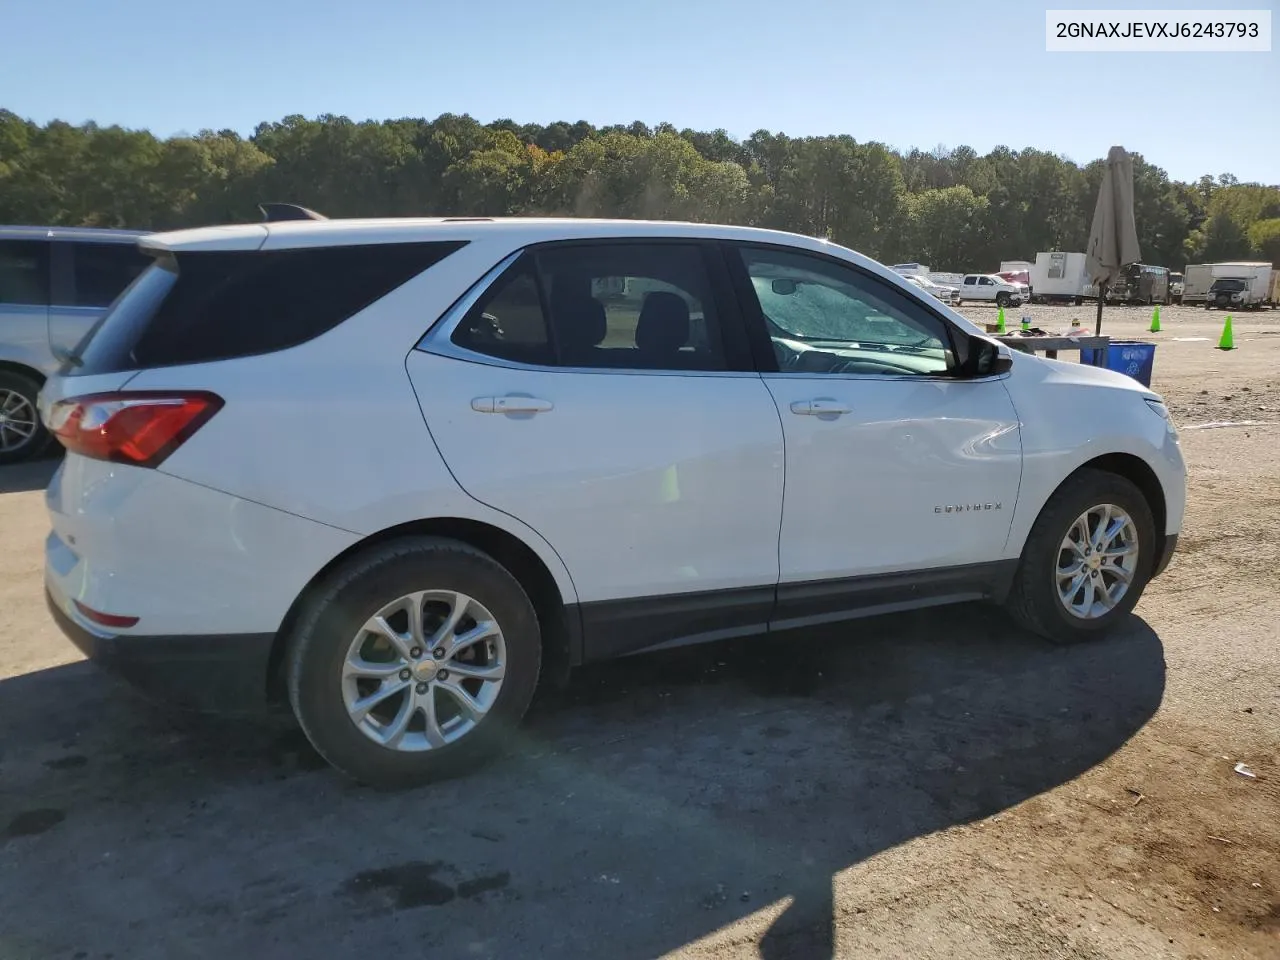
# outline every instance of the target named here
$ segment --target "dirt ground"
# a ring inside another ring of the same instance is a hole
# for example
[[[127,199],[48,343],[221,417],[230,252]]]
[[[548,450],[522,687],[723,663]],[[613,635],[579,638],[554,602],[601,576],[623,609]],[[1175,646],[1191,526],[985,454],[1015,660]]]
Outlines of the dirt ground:
[[[997,612],[977,607],[865,621],[819,632],[689,649],[585,669],[565,693],[541,698],[511,756],[467,778],[397,795],[350,786],[323,766],[290,725],[185,718],[144,703],[85,663],[53,627],[40,599],[41,544],[47,528],[40,494],[53,462],[0,470],[0,942],[0,959],[365,956],[641,958],[645,957],[1164,958],[1280,958],[1280,311],[1235,317],[1236,351],[1215,350],[1222,314],[1166,307],[1161,334],[1146,335],[1146,310],[1107,308],[1107,333],[1156,341],[1155,380],[1180,426],[1191,473],[1189,513],[1178,556],[1118,637],[1072,649],[1053,649],[1015,633]],[[1034,323],[1058,331],[1089,308],[1035,308]],[[965,307],[976,320],[994,319],[995,309]],[[1258,778],[1233,772],[1243,760]]]

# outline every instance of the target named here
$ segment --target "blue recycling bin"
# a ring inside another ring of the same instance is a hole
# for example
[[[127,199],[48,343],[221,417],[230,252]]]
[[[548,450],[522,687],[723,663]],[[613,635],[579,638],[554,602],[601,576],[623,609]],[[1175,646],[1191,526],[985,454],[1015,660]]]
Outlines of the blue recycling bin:
[[[1150,387],[1154,363],[1155,343],[1126,340],[1112,340],[1109,345],[1106,364],[1107,368],[1127,375],[1137,380],[1145,386]],[[1096,351],[1092,349],[1081,349],[1081,363],[1094,364]]]

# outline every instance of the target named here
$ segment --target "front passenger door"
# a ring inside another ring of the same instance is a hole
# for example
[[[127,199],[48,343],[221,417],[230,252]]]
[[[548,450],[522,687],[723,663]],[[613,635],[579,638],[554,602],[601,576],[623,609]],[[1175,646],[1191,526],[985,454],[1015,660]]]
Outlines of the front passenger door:
[[[1021,453],[1018,418],[1001,378],[961,379],[951,373],[955,363],[950,324],[920,299],[845,261],[796,249],[734,244],[730,253],[747,319],[768,342],[767,370],[762,374],[783,421],[786,473],[780,544],[779,619],[802,616],[788,601],[808,589],[797,586],[819,580],[837,584],[879,574],[931,571],[945,578],[956,568],[990,564],[1003,558],[1020,479]]]

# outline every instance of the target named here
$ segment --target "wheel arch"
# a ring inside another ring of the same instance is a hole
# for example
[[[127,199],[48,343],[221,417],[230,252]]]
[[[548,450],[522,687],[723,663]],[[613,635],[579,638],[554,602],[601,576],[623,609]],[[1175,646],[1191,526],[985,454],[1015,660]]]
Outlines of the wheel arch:
[[[406,537],[435,536],[467,544],[489,555],[512,574],[529,596],[538,618],[543,644],[543,677],[553,684],[562,684],[567,678],[569,669],[581,662],[581,626],[576,604],[566,598],[551,569],[533,548],[510,531],[480,520],[455,517],[441,517],[406,522],[367,536],[332,558],[305,586],[289,608],[276,634],[269,657],[266,682],[268,700],[273,703],[287,702],[283,667],[288,639],[307,605],[320,590],[331,573],[352,558],[375,546]]]
[[[1168,514],[1168,506],[1163,486],[1153,468],[1139,456],[1130,453],[1114,452],[1097,456],[1077,466],[1050,494],[1040,506],[1037,516],[1052,502],[1059,492],[1070,485],[1084,470],[1095,470],[1110,473],[1127,479],[1139,489],[1151,510],[1155,526],[1156,555],[1160,556],[1163,552],[1166,540],[1166,525]]]
[[[9,372],[28,377],[35,381],[42,388],[48,377],[37,369],[27,364],[10,360],[0,359],[0,372]]]

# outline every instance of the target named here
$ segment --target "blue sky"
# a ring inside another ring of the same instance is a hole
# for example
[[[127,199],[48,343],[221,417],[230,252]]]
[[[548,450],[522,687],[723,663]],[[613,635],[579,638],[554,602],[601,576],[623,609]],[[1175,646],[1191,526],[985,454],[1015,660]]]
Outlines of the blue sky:
[[[998,144],[1054,150],[1082,163],[1103,156],[1112,143],[1137,151],[1181,180],[1230,171],[1242,179],[1280,184],[1280,53],[1229,54],[1051,54],[1044,51],[1044,9],[1105,7],[1099,2],[984,0],[896,3],[824,0],[417,0],[220,0],[208,3],[130,3],[123,0],[0,0],[6,43],[0,63],[0,105],[42,123],[53,118],[150,129],[160,135],[230,127],[248,135],[256,123],[292,114],[340,113],[357,119],[468,113],[485,122],[505,116],[524,123],[585,119],[597,124],[639,120],[728,131],[741,139],[760,127],[793,135],[844,133],[901,148],[970,145],[982,153]],[[1275,10],[1276,0],[1246,0],[1232,4],[1154,0],[1148,8],[1254,8]]]

